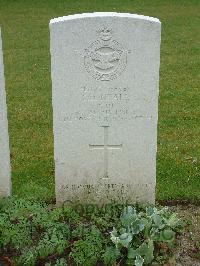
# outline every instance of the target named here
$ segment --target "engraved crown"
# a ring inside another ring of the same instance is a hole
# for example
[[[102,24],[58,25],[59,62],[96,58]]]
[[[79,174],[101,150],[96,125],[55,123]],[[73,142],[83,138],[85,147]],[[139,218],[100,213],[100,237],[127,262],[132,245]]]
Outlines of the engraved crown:
[[[103,41],[107,41],[111,39],[112,37],[112,30],[107,27],[104,27],[98,30],[98,34],[101,40],[102,39]]]

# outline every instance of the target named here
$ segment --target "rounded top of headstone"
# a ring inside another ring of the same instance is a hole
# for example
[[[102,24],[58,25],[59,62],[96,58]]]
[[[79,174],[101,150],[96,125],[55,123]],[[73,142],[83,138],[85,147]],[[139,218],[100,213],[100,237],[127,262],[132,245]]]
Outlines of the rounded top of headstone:
[[[126,13],[108,12],[95,12],[93,13],[86,13],[70,15],[56,18],[50,20],[50,25],[56,23],[72,20],[79,19],[87,18],[104,17],[110,17],[127,18],[131,18],[135,19],[148,21],[153,22],[160,23],[159,19],[152,17],[142,15]]]

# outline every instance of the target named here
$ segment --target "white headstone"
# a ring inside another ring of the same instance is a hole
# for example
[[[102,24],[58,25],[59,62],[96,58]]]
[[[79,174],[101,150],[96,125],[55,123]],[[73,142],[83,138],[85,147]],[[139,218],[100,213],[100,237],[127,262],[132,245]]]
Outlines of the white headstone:
[[[146,202],[155,203],[156,168],[157,130],[159,79],[160,45],[160,33],[161,25],[158,19],[139,15],[115,13],[92,13],[55,18],[50,20],[53,100],[56,179],[56,196],[58,204],[67,201],[78,201],[82,203],[97,203],[101,204],[113,201],[122,203]]]
[[[10,159],[9,142],[8,131],[7,112],[6,97],[5,88],[4,73],[3,56],[2,49],[1,28],[0,31],[0,197],[9,196],[11,192],[11,180]]]

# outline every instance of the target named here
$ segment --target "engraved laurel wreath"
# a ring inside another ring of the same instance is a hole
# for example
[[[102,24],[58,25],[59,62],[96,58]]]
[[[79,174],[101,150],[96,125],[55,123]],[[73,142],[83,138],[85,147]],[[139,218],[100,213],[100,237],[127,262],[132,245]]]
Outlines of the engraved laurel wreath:
[[[99,36],[96,41],[95,41],[85,50],[84,59],[84,65],[86,70],[91,76],[97,80],[102,81],[109,81],[115,79],[125,70],[127,63],[127,52],[117,41],[113,40],[112,35],[112,30],[106,27],[105,27],[97,31]]]

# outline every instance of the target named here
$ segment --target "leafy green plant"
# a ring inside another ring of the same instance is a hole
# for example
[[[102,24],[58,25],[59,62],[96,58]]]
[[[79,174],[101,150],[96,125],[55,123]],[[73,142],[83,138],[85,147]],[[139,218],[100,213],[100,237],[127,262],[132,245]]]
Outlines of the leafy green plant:
[[[59,266],[64,265],[97,265],[98,263],[106,265],[136,265],[138,266],[156,263],[161,266],[164,260],[168,258],[174,244],[177,230],[180,226],[180,221],[174,213],[169,212],[167,208],[158,209],[154,207],[148,207],[145,209],[140,206],[128,206],[123,208],[114,204],[101,208],[83,206],[81,212],[74,207],[63,206],[62,208],[57,208],[46,204],[13,197],[11,198],[0,200],[0,257],[8,257],[17,266],[31,266],[40,265],[51,266],[55,265]]]
[[[84,238],[79,240],[74,243],[70,256],[72,258],[76,265],[87,265],[85,266],[95,265],[100,257],[101,259],[101,255],[103,248],[103,237],[100,231],[94,226],[92,226],[91,231],[90,229]]]
[[[66,216],[66,212],[64,212],[62,208],[49,209],[47,205],[43,203],[28,201],[24,199],[19,199],[14,197],[10,199],[4,199],[0,201],[0,254],[6,254],[10,249],[17,254],[15,261],[17,265],[34,265],[38,259],[44,259],[52,254],[61,254],[69,244],[70,234],[70,229],[68,225],[64,220]],[[70,213],[69,209],[68,213]]]
[[[145,212],[138,212],[133,206],[125,207],[120,218],[121,223],[121,227],[117,229],[113,228],[111,235],[111,240],[115,245],[115,249],[109,247],[104,255],[104,260],[106,264],[108,264],[109,258],[109,252],[110,254],[110,260],[112,261],[116,260],[119,256],[119,251],[122,257],[126,257],[126,263],[129,265],[133,265],[140,266],[144,264],[149,264],[155,259],[154,255],[155,245],[160,242],[161,243],[166,243],[170,247],[172,247],[174,243],[176,229],[180,227],[181,222],[174,213],[170,213],[167,208],[163,208],[159,210],[154,207],[147,207]],[[124,249],[126,249],[126,255],[124,255]]]

